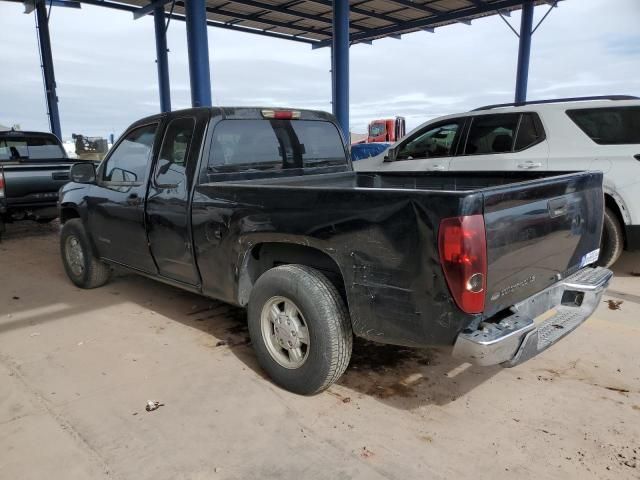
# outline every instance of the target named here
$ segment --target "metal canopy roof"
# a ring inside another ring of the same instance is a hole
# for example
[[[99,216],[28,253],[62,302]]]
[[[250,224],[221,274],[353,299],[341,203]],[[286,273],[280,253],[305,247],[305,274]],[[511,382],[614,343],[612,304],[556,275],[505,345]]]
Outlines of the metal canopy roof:
[[[496,14],[506,15],[522,7],[522,0],[350,0],[350,29],[351,43],[369,43],[373,40],[423,30],[428,31],[453,23],[469,24],[471,20]],[[212,26],[287,39],[311,44],[316,47],[330,46],[332,34],[332,0],[206,0],[208,24]],[[184,0],[155,0],[150,3],[146,0],[78,0],[83,3],[133,11],[136,17],[151,13],[155,7],[164,5],[165,11],[173,18],[184,19]],[[535,5],[544,3],[555,5],[556,1],[548,0],[535,0]]]

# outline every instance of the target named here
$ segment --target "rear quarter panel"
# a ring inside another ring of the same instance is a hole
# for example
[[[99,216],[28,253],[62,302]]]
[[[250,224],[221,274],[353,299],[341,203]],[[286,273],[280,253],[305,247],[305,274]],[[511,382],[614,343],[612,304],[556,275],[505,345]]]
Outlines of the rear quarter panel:
[[[240,304],[237,287],[244,260],[252,247],[262,242],[278,242],[307,245],[329,255],[339,267],[343,277],[353,328],[356,335],[386,343],[420,346],[435,344],[450,344],[460,330],[466,327],[474,318],[461,312],[452,301],[440,266],[436,237],[441,217],[482,212],[482,196],[450,192],[420,192],[407,190],[290,188],[220,184],[208,184],[195,187],[192,215],[194,242],[205,295]]]

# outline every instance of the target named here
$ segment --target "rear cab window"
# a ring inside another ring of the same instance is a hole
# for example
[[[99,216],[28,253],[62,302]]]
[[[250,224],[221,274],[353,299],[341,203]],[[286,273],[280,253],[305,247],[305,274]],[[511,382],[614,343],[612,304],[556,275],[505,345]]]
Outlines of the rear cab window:
[[[640,106],[630,106],[628,107],[615,107],[597,108],[577,109],[567,110],[566,112],[570,119],[594,142],[601,145],[640,144]]]
[[[17,135],[0,138],[0,161],[35,160],[43,160],[59,158],[66,158],[66,154],[56,137],[51,136],[39,135],[30,136],[24,135]]]
[[[213,132],[212,145],[208,161],[209,170],[214,172],[263,171],[347,165],[347,159],[340,134],[336,126],[330,122],[315,120],[292,120],[274,119],[268,120],[250,119],[226,119],[217,124]]]

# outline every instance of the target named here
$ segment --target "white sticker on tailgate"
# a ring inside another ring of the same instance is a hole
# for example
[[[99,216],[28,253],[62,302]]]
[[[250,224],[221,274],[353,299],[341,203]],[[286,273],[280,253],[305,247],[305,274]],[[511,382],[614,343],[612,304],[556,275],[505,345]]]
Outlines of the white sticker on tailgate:
[[[599,257],[600,251],[599,247],[598,249],[592,251],[584,255],[580,263],[580,267],[584,267],[585,266],[593,263],[597,261]]]

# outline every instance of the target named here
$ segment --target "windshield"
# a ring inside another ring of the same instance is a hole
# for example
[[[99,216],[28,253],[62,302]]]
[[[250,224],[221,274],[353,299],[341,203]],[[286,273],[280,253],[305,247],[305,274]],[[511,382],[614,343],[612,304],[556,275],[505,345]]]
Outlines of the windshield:
[[[219,171],[225,171],[255,169],[266,170],[338,165],[344,165],[347,161],[341,138],[337,129],[331,122],[304,120],[224,120],[216,126],[213,136],[213,144],[209,160],[209,168]]]
[[[370,130],[369,132],[370,136],[374,137],[382,135],[386,133],[385,123],[374,123],[370,125]]]
[[[4,161],[52,159],[53,158],[67,158],[56,137],[42,136],[18,136],[12,137],[8,137],[0,138],[0,161]]]

